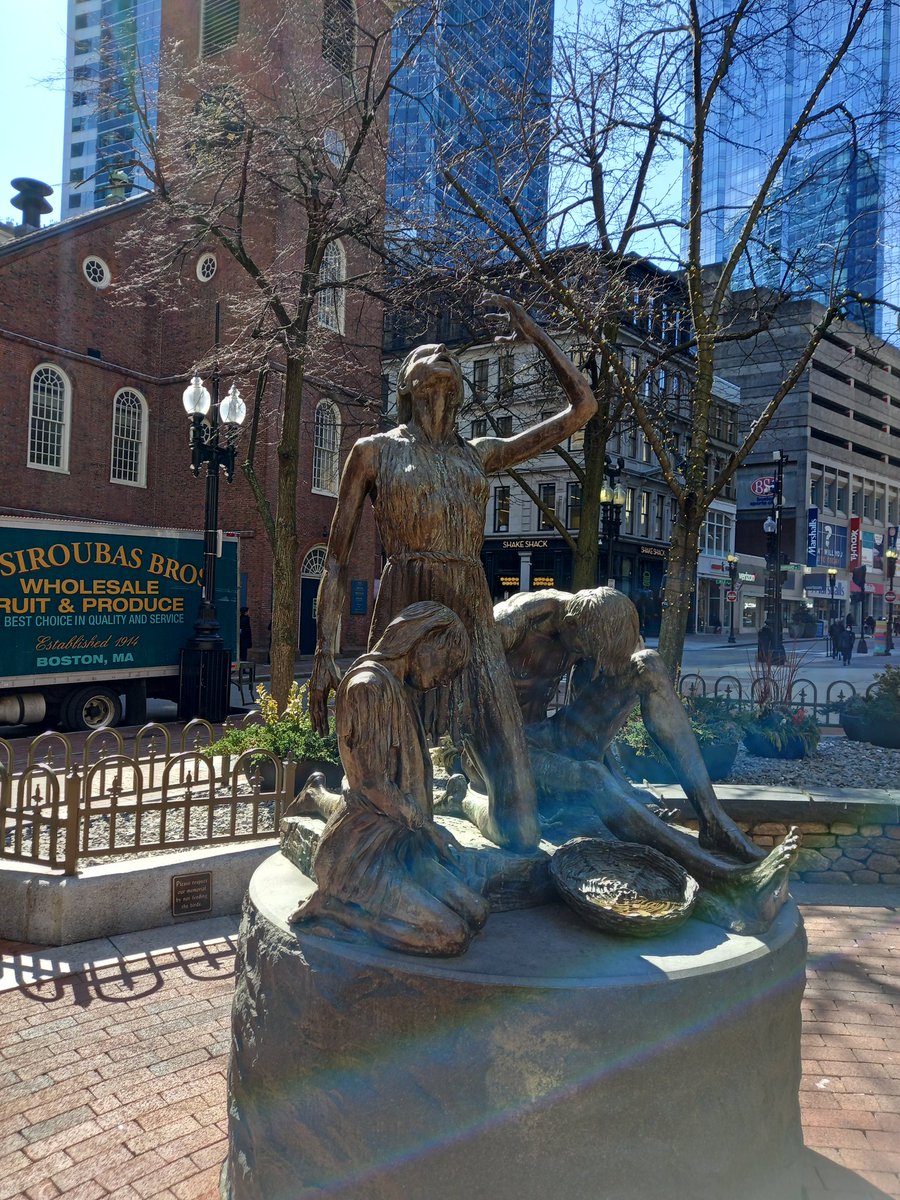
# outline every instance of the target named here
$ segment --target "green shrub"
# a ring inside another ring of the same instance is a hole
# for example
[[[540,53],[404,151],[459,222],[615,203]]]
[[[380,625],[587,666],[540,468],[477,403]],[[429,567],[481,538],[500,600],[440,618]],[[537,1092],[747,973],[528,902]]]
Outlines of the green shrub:
[[[778,751],[785,751],[795,739],[799,739],[802,744],[804,757],[814,753],[818,747],[821,735],[816,719],[803,708],[789,705],[770,705],[757,708],[746,727],[747,731],[758,735],[768,742]]]
[[[701,746],[739,741],[743,733],[744,718],[733,702],[723,697],[689,696],[680,697],[696,739]],[[666,761],[647,731],[642,719],[639,707],[635,707],[630,714],[628,720],[618,734],[616,740],[627,744],[634,753],[643,757],[653,758],[661,762]]]
[[[332,720],[329,734],[324,737],[317,733],[312,725],[308,710],[308,684],[299,685],[295,682],[291,685],[287,705],[281,714],[275,701],[262,685],[258,685],[257,692],[262,723],[245,725],[227,730],[220,739],[209,746],[205,751],[208,756],[226,755],[235,756],[251,749],[269,750],[282,760],[291,755],[296,761],[311,760],[339,763],[340,757]]]
[[[879,674],[865,696],[856,695],[836,706],[840,711],[856,716],[866,716],[900,722],[900,667],[889,666]]]

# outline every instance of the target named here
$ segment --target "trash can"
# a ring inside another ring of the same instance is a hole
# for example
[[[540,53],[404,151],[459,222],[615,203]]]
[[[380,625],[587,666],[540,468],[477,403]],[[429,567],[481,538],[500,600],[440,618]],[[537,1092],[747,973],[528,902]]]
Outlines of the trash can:
[[[825,637],[825,620],[818,620],[816,624],[816,637],[821,638]]]

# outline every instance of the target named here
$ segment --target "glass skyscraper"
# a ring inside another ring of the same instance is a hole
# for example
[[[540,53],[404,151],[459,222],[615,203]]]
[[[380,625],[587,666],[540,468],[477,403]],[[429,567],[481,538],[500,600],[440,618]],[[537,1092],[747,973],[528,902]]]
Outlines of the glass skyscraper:
[[[69,0],[64,149],[61,216],[68,217],[102,205],[124,180],[109,177],[119,172],[131,187],[149,186],[146,176],[136,163],[144,154],[138,109],[151,128],[155,125],[161,21],[161,0]]]
[[[842,290],[900,305],[900,214],[898,210],[897,176],[900,124],[896,117],[900,87],[900,5],[897,0],[876,0],[845,60],[825,86],[814,110],[815,119],[786,159],[776,177],[750,247],[735,275],[735,286],[783,287],[821,300]],[[842,0],[819,0],[814,4],[792,1],[787,5],[762,3],[753,6],[757,23],[752,35],[758,36],[766,21],[785,23],[783,32],[742,48],[711,111],[703,189],[703,258],[708,264],[726,260],[750,206],[780,147],[800,116],[827,63],[840,43],[853,8]],[[882,336],[897,339],[897,313],[891,308],[862,306],[851,300],[847,314]],[[707,0],[703,10],[707,22],[726,15],[733,6],[726,0]]]
[[[550,109],[553,25],[553,0],[439,0],[436,19],[426,30],[431,11],[428,5],[401,11],[395,20],[392,51],[395,66],[413,45],[409,58],[397,74],[390,106],[387,188],[389,233],[400,236],[440,229],[446,236],[460,230],[484,231],[484,226],[460,200],[444,173],[451,170],[490,219],[511,230],[515,224],[500,191],[513,198],[520,214],[541,241],[547,212],[548,163],[545,148]]]

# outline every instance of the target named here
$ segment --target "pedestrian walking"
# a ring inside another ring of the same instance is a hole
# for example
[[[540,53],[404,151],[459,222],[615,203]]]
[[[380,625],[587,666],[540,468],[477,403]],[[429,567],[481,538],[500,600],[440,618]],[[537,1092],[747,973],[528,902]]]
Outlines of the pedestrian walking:
[[[836,661],[841,651],[841,637],[843,630],[843,626],[839,618],[834,618],[829,626],[830,652],[830,657]]]
[[[844,629],[841,636],[841,652],[844,665],[849,666],[851,662],[855,638],[852,626],[852,621]]]

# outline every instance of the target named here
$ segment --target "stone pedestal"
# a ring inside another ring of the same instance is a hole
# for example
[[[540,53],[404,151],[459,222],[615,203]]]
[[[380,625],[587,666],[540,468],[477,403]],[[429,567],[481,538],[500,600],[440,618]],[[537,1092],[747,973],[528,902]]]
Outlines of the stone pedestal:
[[[303,1200],[311,1196],[362,1200],[800,1200],[800,1002],[804,981],[805,937],[797,910],[790,902],[764,937],[736,936],[695,920],[660,941],[611,939],[588,928],[560,904],[493,915],[464,958],[421,960],[372,947],[294,934],[285,919],[313,884],[278,853],[253,876],[244,912],[233,1018],[234,1041],[229,1076],[230,1139],[222,1193],[233,1200]]]

